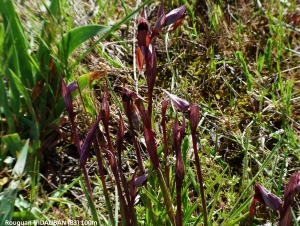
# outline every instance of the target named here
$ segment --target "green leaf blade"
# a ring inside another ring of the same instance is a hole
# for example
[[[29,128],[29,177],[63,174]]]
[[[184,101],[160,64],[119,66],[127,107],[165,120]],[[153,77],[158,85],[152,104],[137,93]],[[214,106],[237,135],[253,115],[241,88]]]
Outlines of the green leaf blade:
[[[73,51],[80,45],[84,42],[93,37],[96,35],[102,34],[110,30],[111,28],[110,26],[94,25],[88,25],[86,26],[78,27],[73,29],[69,32],[64,35],[60,43],[60,49],[64,51],[64,53],[68,56],[70,56]]]
[[[26,165],[26,161],[28,153],[29,145],[29,139],[28,139],[23,147],[21,151],[21,153],[13,169],[12,174],[12,175],[16,176],[20,175],[24,173],[25,165]]]

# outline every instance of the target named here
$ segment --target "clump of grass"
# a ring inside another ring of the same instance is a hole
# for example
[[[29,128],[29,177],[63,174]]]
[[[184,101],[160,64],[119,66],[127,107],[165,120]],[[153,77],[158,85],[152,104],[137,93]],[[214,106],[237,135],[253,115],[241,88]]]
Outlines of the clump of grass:
[[[94,80],[102,76],[103,72],[90,73],[80,77],[77,83],[71,83],[68,89],[64,83],[62,96],[61,89],[60,76],[67,80],[75,78],[69,74],[74,66],[69,64],[69,57],[82,43],[97,35],[102,35],[96,43],[113,33],[119,26],[127,21],[137,10],[129,14],[120,22],[113,26],[89,25],[73,28],[68,23],[68,30],[64,31],[62,17],[66,16],[61,8],[65,1],[55,1],[48,5],[43,5],[48,11],[36,43],[34,47],[29,42],[19,17],[15,9],[13,1],[0,1],[1,7],[0,11],[2,20],[0,25],[1,35],[0,45],[2,54],[0,71],[1,77],[0,81],[1,97],[1,127],[4,134],[1,138],[1,153],[0,164],[1,168],[6,165],[5,160],[8,156],[18,160],[19,153],[24,144],[23,139],[30,140],[28,149],[31,156],[27,159],[26,164],[25,176],[31,180],[31,186],[30,201],[34,202],[35,188],[38,184],[36,173],[40,171],[39,167],[44,165],[44,153],[55,140],[58,135],[57,129],[62,122],[61,116],[65,108],[63,103],[64,99],[68,110],[72,112],[71,92],[79,88],[83,90]],[[86,177],[87,187],[92,198],[92,192],[84,164],[80,164]],[[19,190],[14,188],[10,203],[12,208]],[[11,220],[13,213],[13,208],[4,211],[9,213],[2,219]],[[74,134],[76,145],[80,154],[81,152],[78,135]],[[69,118],[74,127],[74,112]],[[89,48],[83,55],[88,54],[93,48]],[[24,211],[30,212],[33,208],[28,208]],[[79,95],[75,91],[72,96]],[[9,184],[9,180],[3,184]],[[87,141],[90,146],[91,140]],[[88,146],[83,148],[88,150]]]

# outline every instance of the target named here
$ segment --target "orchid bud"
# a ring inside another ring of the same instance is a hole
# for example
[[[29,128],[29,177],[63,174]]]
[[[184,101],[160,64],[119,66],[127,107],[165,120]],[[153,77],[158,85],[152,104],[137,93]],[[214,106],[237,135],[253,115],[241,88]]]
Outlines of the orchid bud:
[[[162,91],[165,92],[170,98],[176,107],[181,111],[188,111],[190,107],[190,103],[185,100],[176,96],[177,95],[174,95],[165,90]]]
[[[174,9],[166,15],[165,24],[165,26],[167,26],[171,24],[173,24],[173,28],[172,26],[171,31],[175,30],[179,25],[181,23],[185,16],[186,9],[186,5],[184,5],[178,8]]]

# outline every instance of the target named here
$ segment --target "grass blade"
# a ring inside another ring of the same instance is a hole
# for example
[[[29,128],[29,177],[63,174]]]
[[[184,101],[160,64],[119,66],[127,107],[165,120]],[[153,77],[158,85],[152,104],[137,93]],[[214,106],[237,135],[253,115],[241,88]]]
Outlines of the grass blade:
[[[1,111],[5,116],[5,117],[7,124],[7,134],[9,134],[15,132],[15,124],[13,115],[10,109],[10,107],[8,101],[8,97],[6,93],[6,89],[3,81],[4,81],[2,77],[0,79],[0,95]]]
[[[89,208],[90,206],[90,210],[92,214],[93,218],[93,220],[96,224],[97,225],[101,225],[100,222],[97,210],[93,201],[92,197],[90,197],[89,193],[85,186],[84,185],[81,181],[79,181],[82,188],[86,196],[88,203]]]

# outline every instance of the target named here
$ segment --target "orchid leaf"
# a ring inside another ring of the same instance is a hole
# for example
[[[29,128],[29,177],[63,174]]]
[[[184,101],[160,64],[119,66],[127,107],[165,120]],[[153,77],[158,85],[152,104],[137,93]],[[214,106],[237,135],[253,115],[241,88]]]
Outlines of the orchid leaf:
[[[94,25],[85,25],[87,26],[83,26],[72,29],[72,30],[65,34],[60,42],[60,48],[65,50],[67,54],[67,56],[70,56],[73,51],[80,45],[84,42],[93,37],[96,35],[103,34],[109,31],[111,28],[110,26]]]

